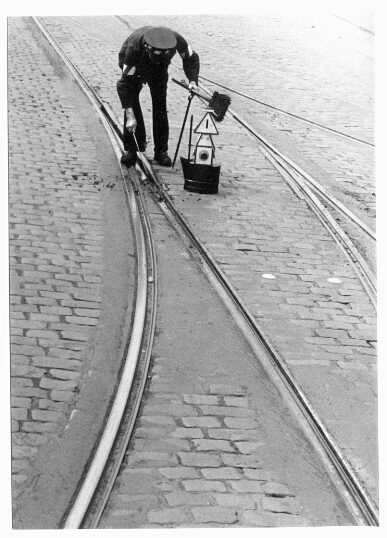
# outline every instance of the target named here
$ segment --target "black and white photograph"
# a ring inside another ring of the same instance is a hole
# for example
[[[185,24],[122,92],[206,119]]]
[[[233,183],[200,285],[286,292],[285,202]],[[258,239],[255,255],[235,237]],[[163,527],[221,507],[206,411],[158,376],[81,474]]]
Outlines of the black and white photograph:
[[[9,446],[2,498],[8,507],[2,524],[12,531],[89,531],[91,536],[111,536],[112,530],[140,536],[146,529],[170,538],[181,535],[261,536],[270,531],[302,536],[380,528],[379,509],[381,434],[378,426],[381,353],[377,353],[378,288],[381,272],[376,246],[376,215],[385,210],[376,201],[375,27],[384,32],[373,3],[281,4],[278,10],[265,3],[122,3],[118,5],[30,5],[20,12],[10,6],[4,20],[5,75],[4,154],[8,164],[3,180],[3,261],[9,286],[3,294],[4,334],[4,443]]]

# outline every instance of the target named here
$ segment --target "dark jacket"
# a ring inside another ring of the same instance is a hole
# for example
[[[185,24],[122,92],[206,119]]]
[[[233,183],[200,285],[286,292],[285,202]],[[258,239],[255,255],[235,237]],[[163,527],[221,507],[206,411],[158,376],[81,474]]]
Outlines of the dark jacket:
[[[150,59],[147,51],[144,45],[144,35],[151,26],[146,26],[136,30],[126,39],[121,48],[119,54],[119,66],[123,71],[122,76],[117,85],[118,92],[123,108],[127,108],[132,106],[133,98],[133,92],[140,82],[147,82],[151,77],[167,78],[167,71],[172,58],[177,51],[182,58],[184,72],[189,81],[193,81],[197,84],[198,80],[200,65],[198,54],[190,48],[186,40],[178,33],[172,30],[176,38],[177,42],[176,49],[160,64],[155,65]]]

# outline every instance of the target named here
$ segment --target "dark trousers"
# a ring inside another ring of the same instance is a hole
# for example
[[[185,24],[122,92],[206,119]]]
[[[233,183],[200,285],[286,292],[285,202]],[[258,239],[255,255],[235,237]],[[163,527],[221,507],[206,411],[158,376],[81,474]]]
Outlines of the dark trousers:
[[[152,101],[153,139],[155,152],[163,152],[168,150],[169,128],[167,109],[167,87],[168,75],[161,76],[148,77],[146,81],[149,87]],[[137,123],[135,134],[140,151],[144,151],[146,147],[146,131],[139,98],[143,83],[139,77],[131,87],[131,91],[134,115],[136,119]],[[123,135],[124,150],[130,150],[135,151],[138,149],[133,136],[125,127]],[[126,113],[123,121],[126,126]]]

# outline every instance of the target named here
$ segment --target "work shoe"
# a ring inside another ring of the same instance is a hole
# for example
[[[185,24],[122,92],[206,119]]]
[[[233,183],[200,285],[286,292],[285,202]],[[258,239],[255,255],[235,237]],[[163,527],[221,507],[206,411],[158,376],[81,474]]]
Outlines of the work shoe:
[[[172,166],[172,162],[169,156],[168,155],[167,151],[163,152],[155,152],[154,156],[154,160],[158,163],[163,166],[169,167]]]
[[[129,167],[130,166],[134,166],[136,162],[137,159],[136,152],[135,152],[131,150],[127,150],[129,151],[124,151],[121,157],[121,163],[124,164]]]

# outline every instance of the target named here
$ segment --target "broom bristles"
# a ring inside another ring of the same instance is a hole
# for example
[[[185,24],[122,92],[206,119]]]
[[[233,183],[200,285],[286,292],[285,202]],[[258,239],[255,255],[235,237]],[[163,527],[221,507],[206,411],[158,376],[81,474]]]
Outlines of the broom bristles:
[[[219,93],[215,91],[209,102],[209,107],[213,109],[215,118],[218,122],[222,121],[226,113],[231,102],[231,98],[227,95],[223,94],[219,94]]]

